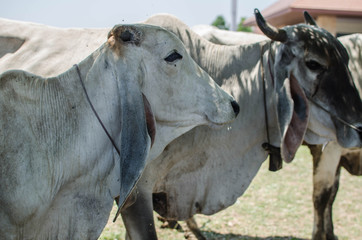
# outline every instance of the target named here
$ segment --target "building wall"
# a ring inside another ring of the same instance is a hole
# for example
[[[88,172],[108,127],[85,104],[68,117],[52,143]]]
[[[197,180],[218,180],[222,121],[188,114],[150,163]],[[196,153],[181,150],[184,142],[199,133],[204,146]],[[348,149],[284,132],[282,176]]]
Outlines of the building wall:
[[[330,15],[319,15],[316,20],[318,26],[325,29],[331,33],[331,34],[336,35],[336,30],[337,20],[336,16]]]
[[[336,36],[339,36],[354,33],[362,33],[362,19],[360,18],[348,18],[338,17],[331,15],[319,15],[316,20],[317,23],[319,27],[321,27],[325,29],[331,33]]]
[[[338,36],[347,34],[356,33],[362,33],[362,19],[360,18],[337,18],[336,27],[336,33]]]
[[[335,15],[318,15],[315,19],[318,26],[323,28],[325,29],[335,36],[340,36],[348,34],[357,33],[362,33],[362,18],[353,18],[339,17]],[[304,19],[300,13],[300,18],[294,20],[296,21],[289,24],[291,25],[293,24],[304,23]],[[257,26],[253,26],[253,32],[261,34],[263,33],[260,30]],[[286,26],[283,24],[277,24],[274,26],[280,28]],[[278,21],[281,22],[286,22],[288,19],[283,20],[284,16],[283,15],[282,21]]]

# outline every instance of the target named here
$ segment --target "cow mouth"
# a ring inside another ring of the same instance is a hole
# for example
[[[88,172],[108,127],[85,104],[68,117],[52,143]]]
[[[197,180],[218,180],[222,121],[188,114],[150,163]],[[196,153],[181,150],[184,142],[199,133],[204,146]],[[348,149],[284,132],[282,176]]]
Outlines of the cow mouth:
[[[197,116],[198,120],[194,119],[192,120],[188,120],[170,121],[162,119],[156,117],[156,122],[157,124],[169,127],[183,128],[194,127],[198,126],[205,125],[213,129],[219,129],[228,124],[232,123],[234,119],[233,119],[226,121],[219,121],[211,120],[211,119],[206,113],[203,117],[199,115]]]
[[[224,126],[229,124],[233,122],[233,120],[228,121],[224,122],[218,122],[211,120],[206,114],[206,119],[207,123],[206,125],[211,128],[214,129],[220,129],[224,127]]]

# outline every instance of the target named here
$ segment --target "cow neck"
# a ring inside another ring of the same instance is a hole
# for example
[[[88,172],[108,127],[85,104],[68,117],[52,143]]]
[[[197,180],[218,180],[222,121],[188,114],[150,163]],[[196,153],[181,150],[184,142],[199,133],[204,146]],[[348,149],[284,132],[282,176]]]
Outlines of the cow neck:
[[[55,77],[42,78],[38,77],[33,79],[36,81],[29,81],[31,84],[29,91],[33,92],[34,100],[33,100],[37,106],[36,110],[30,115],[34,116],[34,121],[30,117],[31,125],[37,124],[31,127],[38,129],[33,134],[38,134],[37,139],[41,142],[46,143],[46,151],[63,155],[69,154],[66,150],[67,148],[77,144],[77,135],[74,131],[79,129],[79,115],[78,106],[79,84],[74,77],[75,73],[73,68],[71,68]],[[41,124],[36,123],[41,120]],[[72,115],[68,115],[71,111]],[[89,60],[87,58],[84,62]]]
[[[69,84],[69,79],[72,79],[70,86],[71,90],[71,94],[76,98],[78,102],[83,102],[86,110],[88,104],[91,109],[91,114],[95,115],[98,122],[102,122],[103,126],[102,129],[106,134],[109,139],[110,135],[110,132],[113,132],[113,129],[109,129],[109,126],[115,125],[105,122],[108,127],[108,129],[105,128],[104,120],[109,116],[102,115],[97,117],[98,114],[95,109],[100,109],[98,97],[94,96],[94,91],[89,87],[91,83],[87,76],[92,73],[91,72],[98,58],[107,51],[104,44],[82,61],[80,63],[76,64],[62,75],[67,81]],[[115,147],[114,142],[115,141],[110,140],[118,154],[119,148]],[[112,109],[112,112],[107,112],[107,114],[114,114]],[[79,107],[75,105],[75,110]],[[104,97],[107,98],[108,96]],[[85,130],[88,131],[88,129]]]
[[[219,86],[223,87],[233,81],[233,84],[240,84],[240,95],[242,95],[241,101],[246,100],[247,102],[249,96],[254,95],[256,89],[254,87],[259,88],[263,85],[263,81],[260,75],[249,73],[256,72],[260,73],[261,61],[264,55],[274,44],[269,41],[264,41],[251,44],[232,46],[213,44],[196,36],[184,42],[186,46],[189,50],[192,57],[197,63],[201,67],[212,77]],[[274,58],[272,53],[274,49],[270,49],[269,61],[267,63],[265,79],[272,80],[270,86],[273,86],[273,77],[272,66]],[[196,39],[192,43],[191,39]],[[249,87],[250,85],[254,85],[251,88]],[[261,89],[257,91],[264,91]]]
[[[237,75],[237,77],[242,76],[242,72],[246,70],[247,71],[254,69],[260,60],[260,46],[266,42],[264,41],[251,44],[239,45],[233,46],[214,44],[201,37],[190,29],[185,24],[178,23],[178,26],[174,25],[162,25],[179,37],[188,50],[191,56],[199,66],[205,70],[215,81],[221,87],[225,79],[229,79]],[[245,81],[253,81],[248,77],[244,77]]]
[[[272,65],[271,61],[275,62],[274,61],[274,57],[272,55],[272,41],[267,44],[263,45],[261,49],[261,69],[260,71],[263,84],[263,101],[265,124],[266,129],[267,141],[262,144],[263,149],[268,152],[269,158],[269,170],[274,172],[281,169],[283,161],[282,160],[280,147],[273,146],[271,143],[270,138],[269,121],[267,108],[266,95],[266,82],[265,75],[269,72],[270,77],[273,88],[275,83],[274,76],[272,69]],[[264,54],[266,45],[268,45],[269,49],[267,56],[267,66],[264,66]]]
[[[220,45],[210,43],[201,48],[196,52],[191,53],[192,56],[196,61],[202,68],[207,69],[208,74],[221,86],[225,81],[226,79],[230,79],[235,76],[241,79],[245,82],[257,81],[257,77],[252,75],[244,74],[247,72],[251,72],[257,67],[260,60],[260,52],[261,46],[265,44],[265,42],[258,42],[258,43],[243,45],[234,46]]]
[[[249,96],[253,95],[256,89],[247,89],[247,86],[260,86],[259,94],[262,99],[263,106],[259,106],[263,109],[264,116],[266,139],[267,141],[262,145],[263,149],[267,151],[270,157],[270,161],[269,170],[273,171],[280,170],[282,163],[280,153],[280,148],[272,145],[270,137],[271,132],[270,129],[271,123],[268,114],[268,108],[267,99],[271,99],[273,95],[270,89],[274,89],[274,76],[272,67],[274,63],[274,47],[275,43],[270,41],[264,41],[256,43],[237,46],[231,46],[203,43],[197,40],[200,45],[196,52],[192,52],[197,48],[191,48],[190,52],[192,56],[201,67],[207,71],[210,76],[212,76],[217,83],[224,88],[230,80],[232,84],[236,84],[236,79],[238,79],[240,93],[239,102],[245,101],[249,101]],[[253,72],[260,72],[259,76],[250,74]],[[269,86],[268,94],[266,88],[267,82]],[[235,59],[240,59],[240,61],[235,61]],[[233,96],[237,99],[239,96]],[[189,44],[192,46],[196,44]],[[211,58],[206,56],[213,56]]]
[[[228,46],[222,45],[222,46],[213,44],[208,47],[200,47],[198,53],[199,58],[198,62],[215,80],[221,87],[225,83],[225,79],[233,78],[226,73],[234,74],[237,73],[243,80],[250,83],[252,81],[258,81],[258,79],[253,79],[251,76],[247,77],[243,77],[244,71],[252,72],[253,68],[258,67],[258,62],[260,62],[260,84],[262,89],[263,107],[266,137],[267,141],[260,146],[269,154],[269,171],[276,171],[282,168],[282,159],[280,153],[280,147],[272,146],[270,138],[270,128],[269,130],[270,123],[268,113],[266,82],[269,81],[272,89],[274,88],[275,81],[272,67],[274,63],[273,48],[274,42],[270,41],[264,41],[259,43],[236,46]],[[202,55],[215,57],[211,60],[201,61]],[[226,61],[230,58],[230,64],[223,65],[217,63]],[[240,59],[240,61],[232,61],[236,59]],[[215,61],[214,59],[218,59],[220,61]],[[229,67],[229,70],[224,70]]]
[[[174,26],[168,26],[170,30],[177,34],[185,45],[192,57],[200,67],[204,69],[215,81],[220,86],[230,94],[234,96],[242,106],[244,102],[257,101],[258,95],[263,100],[263,82],[260,74],[261,60],[265,58],[261,54],[261,48],[265,45],[271,47],[270,52],[271,54],[269,58],[268,65],[269,73],[265,75],[269,87],[266,89],[268,102],[273,98],[273,88],[270,80],[272,71],[273,57],[275,50],[275,43],[271,43],[270,40],[263,41],[251,44],[237,45],[231,46],[214,44],[201,37],[186,27],[179,26],[176,30]],[[278,134],[275,129],[273,120],[268,123],[268,129],[271,125],[274,129],[271,131],[272,135]],[[251,104],[246,104],[247,109],[246,114],[251,111],[255,112],[257,109],[253,108],[253,110],[250,108]],[[267,51],[270,48],[264,48],[263,53]],[[238,89],[230,89],[230,85]],[[281,137],[273,138],[276,141]],[[261,110],[265,115],[265,109]],[[268,121],[272,120],[269,117]]]
[[[115,142],[111,136],[109,132],[102,121],[94,107],[90,99],[86,89],[83,81],[82,78],[79,67],[76,63],[74,66],[76,69],[79,79],[80,83],[85,94],[85,96],[93,112],[101,126],[104,131],[115,149],[117,151],[118,155],[120,155],[120,151]]]

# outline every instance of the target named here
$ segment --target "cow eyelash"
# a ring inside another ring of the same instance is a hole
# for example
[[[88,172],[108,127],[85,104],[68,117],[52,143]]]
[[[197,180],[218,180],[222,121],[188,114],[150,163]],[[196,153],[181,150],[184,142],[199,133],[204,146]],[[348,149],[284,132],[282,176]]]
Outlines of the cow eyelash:
[[[172,53],[165,58],[164,59],[165,61],[169,63],[173,63],[175,61],[183,58],[182,55],[180,55],[177,51],[173,51]]]

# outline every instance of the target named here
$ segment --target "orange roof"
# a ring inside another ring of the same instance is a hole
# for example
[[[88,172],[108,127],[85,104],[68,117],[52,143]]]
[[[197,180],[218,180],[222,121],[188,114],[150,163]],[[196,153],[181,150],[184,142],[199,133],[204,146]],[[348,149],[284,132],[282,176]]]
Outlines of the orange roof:
[[[265,9],[261,11],[261,12],[265,19],[272,24],[277,25],[283,25],[294,24],[303,21],[303,11],[307,11],[314,17],[321,14],[326,15],[335,15],[345,17],[362,17],[362,0],[279,0]],[[256,25],[255,17],[253,16],[245,20],[244,25],[249,26]]]

